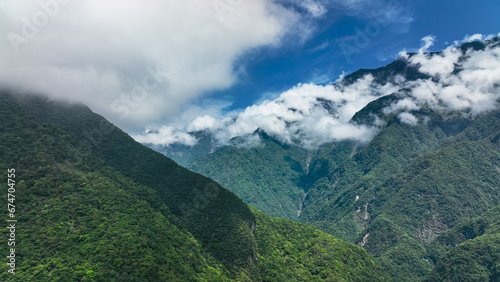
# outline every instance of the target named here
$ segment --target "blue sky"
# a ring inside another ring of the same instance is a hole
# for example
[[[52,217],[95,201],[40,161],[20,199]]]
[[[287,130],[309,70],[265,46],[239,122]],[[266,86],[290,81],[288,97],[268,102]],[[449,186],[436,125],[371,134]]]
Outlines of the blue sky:
[[[317,29],[312,37],[303,44],[287,43],[278,48],[265,48],[250,53],[242,58],[240,63],[245,67],[246,72],[234,86],[222,91],[214,91],[210,97],[230,100],[234,103],[225,110],[244,108],[260,100],[263,96],[267,98],[280,93],[299,83],[313,82],[321,84],[336,80],[343,72],[351,73],[361,68],[367,69],[380,67],[388,64],[397,57],[401,50],[415,51],[420,48],[422,38],[428,35],[436,36],[435,44],[430,50],[442,50],[457,40],[463,39],[465,35],[482,34],[496,34],[500,32],[500,1],[491,0],[473,1],[456,1],[446,0],[442,1],[415,0],[395,2],[399,14],[383,27],[372,13],[383,13],[388,1],[373,1],[381,3],[374,6],[382,11],[375,9],[371,11],[363,10],[374,8],[360,6],[353,10],[338,8],[333,3],[326,15],[315,22]],[[379,22],[380,30],[374,29],[373,34],[366,34],[368,42],[359,49],[352,37],[358,36],[360,29],[364,34],[365,28],[374,26]],[[341,48],[342,41],[356,49],[346,53]]]

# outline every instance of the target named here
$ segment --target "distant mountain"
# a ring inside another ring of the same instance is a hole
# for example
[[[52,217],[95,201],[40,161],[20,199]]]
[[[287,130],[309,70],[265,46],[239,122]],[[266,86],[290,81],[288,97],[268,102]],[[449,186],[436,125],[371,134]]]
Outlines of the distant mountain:
[[[7,184],[7,168],[15,168],[15,239],[15,276],[7,271],[12,267],[3,262],[0,280],[5,281],[260,281],[296,280],[303,281],[359,280],[364,281],[386,281],[388,277],[379,265],[362,248],[340,240],[313,227],[285,220],[273,219],[246,204],[235,195],[210,179],[182,168],[166,157],[136,142],[126,134],[84,106],[53,102],[44,98],[27,96],[1,91],[0,96],[0,149],[1,177]],[[5,258],[11,255],[10,248],[2,248],[1,255]],[[10,236],[11,231],[4,228],[0,233],[5,238]],[[7,189],[3,189],[3,197],[7,200]]]
[[[355,124],[377,124],[379,132],[367,145],[353,141],[330,142],[313,150],[290,144],[284,144],[265,132],[259,132],[260,145],[252,147],[225,146],[192,161],[187,167],[217,181],[235,193],[248,203],[273,216],[278,216],[312,224],[338,237],[363,247],[380,262],[396,281],[418,281],[426,278],[430,281],[460,281],[459,274],[471,277],[470,281],[495,280],[498,275],[498,256],[488,254],[498,247],[498,233],[464,237],[454,245],[442,247],[438,244],[445,235],[500,205],[500,110],[494,108],[479,114],[458,110],[444,110],[440,104],[417,107],[407,113],[411,116],[411,121],[403,121],[400,111],[387,111],[393,105],[407,105],[412,89],[405,86],[420,87],[423,81],[438,84],[443,78],[441,74],[431,75],[420,71],[419,65],[408,63],[408,59],[423,54],[408,54],[407,59],[399,59],[384,67],[374,70],[361,70],[346,77],[341,83],[352,84],[368,74],[378,83],[395,82],[399,80],[410,82],[391,95],[383,96],[368,104],[351,119]],[[488,41],[467,43],[457,48],[462,54],[452,66],[451,72],[454,76],[464,70],[459,62],[465,62],[472,51],[498,49],[499,39]],[[448,269],[455,264],[466,268],[453,274]],[[433,53],[439,62],[445,61],[445,53]],[[468,256],[475,259],[477,263],[461,260]],[[497,94],[500,86],[494,85],[492,91]],[[479,59],[476,64],[484,64]],[[469,69],[478,69],[469,65]]]
[[[238,195],[249,204],[257,207],[269,215],[282,217],[296,220],[300,215],[307,191],[319,179],[329,174],[331,168],[350,155],[356,146],[354,142],[346,142],[324,146],[313,152],[299,147],[286,145],[263,132],[259,131],[254,134],[260,137],[261,144],[254,147],[246,147],[226,146],[219,149],[190,163],[187,167],[192,170],[211,177],[219,183],[226,187],[231,187],[232,191]]]
[[[188,165],[193,161],[201,157],[213,153],[217,147],[218,149],[217,143],[214,139],[209,132],[194,132],[190,134],[198,140],[196,144],[192,146],[188,146],[183,144],[177,144],[177,143],[166,146],[162,145],[144,144],[148,147],[164,155],[173,160],[178,164],[184,167]]]

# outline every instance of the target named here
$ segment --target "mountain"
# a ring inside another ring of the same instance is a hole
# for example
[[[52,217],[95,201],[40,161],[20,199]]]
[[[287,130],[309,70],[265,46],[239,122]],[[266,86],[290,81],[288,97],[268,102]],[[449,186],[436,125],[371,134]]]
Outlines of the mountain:
[[[498,274],[499,257],[490,254],[497,251],[498,233],[467,236],[443,247],[438,242],[465,224],[487,214],[498,216],[494,211],[500,203],[500,112],[497,107],[499,86],[497,82],[488,89],[495,99],[491,100],[489,110],[478,113],[458,107],[446,98],[465,89],[452,85],[464,83],[455,78],[487,77],[498,80],[496,72],[483,71],[480,76],[471,76],[486,65],[487,52],[498,53],[500,39],[496,38],[489,41],[467,43],[456,48],[430,54],[410,54],[384,67],[373,70],[361,70],[346,77],[341,83],[353,84],[369,74],[378,83],[405,81],[400,89],[391,94],[375,99],[354,115],[351,122],[361,125],[377,125],[378,133],[367,143],[352,141],[332,141],[313,149],[302,147],[298,144],[281,143],[278,137],[259,130],[260,145],[252,147],[224,146],[211,153],[197,158],[187,165],[190,169],[214,179],[254,206],[269,214],[311,224],[339,238],[363,247],[381,263],[395,281],[460,281],[459,277],[471,277],[461,281],[482,281],[488,278],[494,282]],[[439,87],[448,91],[434,105],[429,97],[439,91]],[[435,69],[429,70],[422,67],[422,62],[417,64],[409,63],[412,58],[422,61],[427,59]],[[456,62],[451,65],[448,75],[441,68],[453,57]],[[410,121],[402,119],[401,113],[410,115]],[[419,106],[414,105],[419,99],[426,100]],[[393,110],[398,105],[406,110]],[[471,54],[479,56],[472,61]],[[454,78],[446,81],[446,75]],[[490,60],[499,57],[494,54]]]
[[[434,266],[433,261],[425,256],[433,246],[427,247],[438,235],[464,220],[476,217],[500,203],[500,174],[500,150],[498,143],[500,112],[496,111],[470,122],[462,120],[461,116],[444,118],[437,116],[430,123],[413,126],[402,124],[395,119],[367,145],[363,147],[347,142],[325,146],[315,152],[308,152],[280,145],[276,140],[264,140],[260,147],[250,148],[224,147],[191,163],[190,168],[213,178],[230,188],[248,202],[271,214],[311,223],[332,234],[347,241],[359,244],[378,259],[393,275],[394,280],[413,278],[422,279]]]
[[[15,179],[15,188],[10,197],[14,203],[14,231],[3,228],[1,236],[15,238],[13,250],[2,248],[1,255],[15,257],[15,265],[3,264],[0,279],[4,281],[42,281],[51,280],[74,281],[275,281],[284,277],[302,281],[348,280],[371,281],[386,281],[388,277],[379,264],[358,246],[342,241],[311,226],[280,219],[274,219],[247,205],[234,194],[210,179],[182,168],[171,160],[138,143],[103,118],[82,105],[73,105],[4,90],[0,94],[0,159],[4,184],[9,177]],[[8,190],[4,188],[3,197],[8,200]],[[9,170],[15,169],[14,177]]]
[[[217,147],[217,143],[209,132],[193,132],[191,135],[197,139],[196,145],[191,146],[175,143],[168,146],[163,145],[145,144],[148,147],[164,155],[173,160],[178,164],[184,167],[188,166],[191,162],[203,156],[213,153]]]
[[[334,167],[336,163],[348,157],[355,147],[354,142],[346,142],[324,146],[314,152],[298,147],[284,144],[262,131],[258,131],[253,134],[260,138],[261,144],[255,147],[225,146],[212,153],[193,161],[186,167],[201,174],[208,175],[222,185],[229,188],[249,204],[258,208],[271,216],[295,219],[300,215],[307,191],[316,180],[328,175],[330,167]],[[231,142],[237,142],[237,137]]]
[[[440,235],[434,242],[433,254],[431,254],[432,259],[436,260],[439,258],[437,265],[426,279],[426,281],[500,281],[500,206],[497,206],[481,216],[460,224]]]

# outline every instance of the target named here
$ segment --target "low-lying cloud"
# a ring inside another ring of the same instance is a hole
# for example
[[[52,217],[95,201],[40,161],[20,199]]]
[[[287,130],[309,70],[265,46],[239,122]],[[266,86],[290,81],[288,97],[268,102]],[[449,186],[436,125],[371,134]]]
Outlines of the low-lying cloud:
[[[417,67],[420,72],[431,78],[406,81],[401,76],[384,85],[376,84],[372,75],[366,75],[352,84],[345,84],[342,79],[332,85],[300,84],[271,100],[265,100],[255,105],[248,107],[236,115],[217,117],[210,115],[200,115],[182,127],[182,132],[208,131],[221,145],[227,144],[231,138],[250,134],[260,129],[284,143],[298,145],[310,149],[329,142],[344,140],[354,140],[365,143],[371,140],[379,130],[379,124],[358,124],[351,121],[354,114],[376,99],[397,92],[402,89],[410,89],[398,92],[404,96],[382,110],[383,115],[394,114],[402,123],[415,126],[419,123],[419,117],[415,112],[424,108],[442,112],[459,111],[472,118],[485,112],[499,108],[500,94],[500,43],[492,43],[483,50],[475,50],[471,49],[463,51],[456,44],[447,48],[440,53],[427,53],[428,49],[433,45],[435,37],[427,36],[422,39],[422,48],[415,54],[402,53],[402,59]],[[149,143],[148,139],[155,140],[158,136],[153,133],[134,137],[142,142]],[[484,36],[474,35],[463,40],[469,42],[476,38],[484,39]],[[163,145],[171,144],[169,140],[165,139]],[[254,135],[251,143],[256,144]]]
[[[259,104],[251,106],[242,111],[234,117],[217,118],[207,115],[197,117],[185,128],[187,132],[205,131],[210,132],[220,144],[227,144],[231,138],[250,134],[259,129],[287,144],[296,144],[308,148],[312,148],[327,142],[349,139],[367,143],[376,133],[377,129],[374,125],[361,125],[351,122],[353,115],[373,100],[397,91],[399,87],[391,83],[380,85],[376,83],[370,74],[352,84],[346,85],[342,82],[332,85],[300,84],[285,92],[275,99],[263,101]],[[154,133],[149,135],[153,141],[158,136]],[[143,136],[136,136],[135,138],[144,142]],[[165,145],[169,144],[166,139]]]
[[[431,77],[407,83],[407,87],[411,89],[404,98],[384,109],[384,113],[403,112],[399,116],[402,122],[414,124],[416,119],[409,117],[410,112],[425,108],[443,112],[459,111],[466,115],[473,117],[488,111],[498,109],[500,100],[500,44],[496,42],[489,45],[483,50],[475,50],[471,48],[464,51],[456,45],[450,46],[439,54],[420,52],[410,57],[404,53],[409,63],[417,66],[419,71]],[[472,36],[466,36],[463,42],[471,42],[477,39],[492,38],[493,36],[484,36],[476,34]],[[424,49],[430,47],[434,38],[426,37],[423,41]]]

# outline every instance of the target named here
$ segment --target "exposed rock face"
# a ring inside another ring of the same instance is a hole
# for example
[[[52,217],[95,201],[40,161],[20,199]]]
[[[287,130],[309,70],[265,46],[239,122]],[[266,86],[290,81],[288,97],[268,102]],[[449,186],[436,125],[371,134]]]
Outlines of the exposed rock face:
[[[362,207],[358,208],[354,214],[354,219],[360,226],[364,231],[368,225],[371,221],[371,217],[369,212],[368,211],[368,203],[365,203]]]
[[[418,229],[417,232],[416,236],[420,242],[424,244],[432,242],[435,238],[445,231],[449,229],[449,227],[439,219],[438,214],[434,213],[433,212],[432,218],[427,221],[422,228]]]

